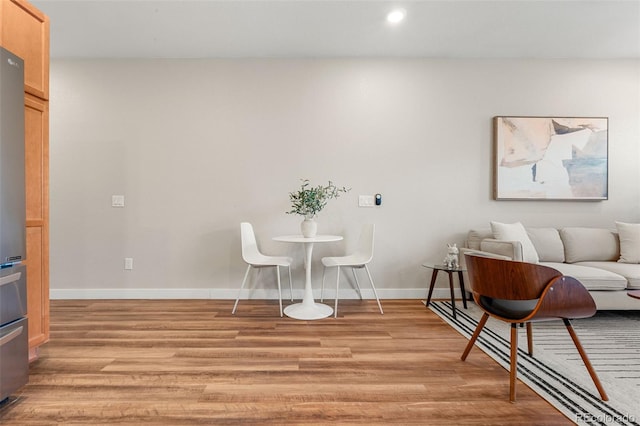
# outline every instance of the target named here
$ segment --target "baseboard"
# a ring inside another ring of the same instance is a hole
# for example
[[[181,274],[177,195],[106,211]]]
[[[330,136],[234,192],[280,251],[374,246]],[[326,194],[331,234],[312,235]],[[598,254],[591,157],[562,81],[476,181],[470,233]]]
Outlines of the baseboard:
[[[121,288],[117,289],[50,289],[50,300],[57,300],[84,299],[211,299],[211,289],[190,289],[186,288],[176,289],[143,289],[139,288],[135,289],[126,289]]]
[[[235,299],[238,295],[238,289],[205,289],[201,288],[157,289],[138,288],[134,289],[50,289],[50,299],[55,300],[88,299],[214,299],[218,300]],[[376,289],[380,299],[426,299],[426,288],[417,289]],[[278,299],[277,290],[252,289],[242,292],[241,299]],[[450,299],[450,294],[448,288],[435,288],[432,299]],[[340,299],[357,299],[358,295],[355,290],[347,289],[340,292]],[[363,288],[362,292],[365,299],[374,299],[373,290]],[[297,300],[303,298],[303,290],[297,288],[293,293],[293,298]],[[325,298],[334,299],[335,292],[326,289]],[[283,299],[290,298],[288,289],[283,289]],[[320,289],[314,291],[314,298],[320,298]],[[456,288],[455,297],[460,299],[460,292]]]

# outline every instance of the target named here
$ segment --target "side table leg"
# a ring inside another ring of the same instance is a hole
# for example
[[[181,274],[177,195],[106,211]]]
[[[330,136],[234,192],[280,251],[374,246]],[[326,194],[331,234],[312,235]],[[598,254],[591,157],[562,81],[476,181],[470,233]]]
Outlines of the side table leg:
[[[456,317],[455,299],[454,295],[453,278],[453,274],[451,271],[447,271],[449,279],[450,293],[451,301],[452,305],[452,309],[454,320]]]
[[[464,309],[467,309],[467,298],[466,291],[464,286],[463,275],[462,271],[459,271],[458,274],[459,282],[462,295],[462,297]]]
[[[426,304],[426,308],[428,308],[433,291],[438,271],[439,270],[435,269],[433,271],[427,298]]]

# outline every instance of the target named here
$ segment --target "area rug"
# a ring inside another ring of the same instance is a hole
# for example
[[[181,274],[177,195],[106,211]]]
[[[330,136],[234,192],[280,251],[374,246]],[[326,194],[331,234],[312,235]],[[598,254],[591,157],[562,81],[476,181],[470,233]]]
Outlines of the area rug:
[[[559,320],[533,324],[534,357],[528,355],[525,328],[519,329],[518,370],[518,379],[540,395],[576,424],[599,425],[640,425],[640,311],[600,311],[592,318],[573,320],[572,324],[609,398],[608,402],[602,401],[563,323]],[[490,318],[469,355],[472,358],[479,347],[508,371],[510,355],[510,326],[506,323]],[[436,302],[430,304],[430,309],[466,337],[470,338],[483,312],[471,301],[467,309],[456,309],[456,320],[452,317],[451,302]],[[504,378],[508,384],[508,374]]]

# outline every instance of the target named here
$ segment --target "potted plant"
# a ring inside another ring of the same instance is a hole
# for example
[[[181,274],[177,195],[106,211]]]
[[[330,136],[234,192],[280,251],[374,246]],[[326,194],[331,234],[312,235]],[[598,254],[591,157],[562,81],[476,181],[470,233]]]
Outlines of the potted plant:
[[[296,191],[289,193],[292,208],[286,214],[297,214],[303,216],[304,220],[301,225],[302,235],[307,238],[315,236],[317,231],[317,224],[315,221],[315,217],[326,205],[330,199],[338,198],[341,194],[350,191],[345,187],[337,187],[330,180],[327,185],[311,186],[309,179],[302,179],[301,187]]]

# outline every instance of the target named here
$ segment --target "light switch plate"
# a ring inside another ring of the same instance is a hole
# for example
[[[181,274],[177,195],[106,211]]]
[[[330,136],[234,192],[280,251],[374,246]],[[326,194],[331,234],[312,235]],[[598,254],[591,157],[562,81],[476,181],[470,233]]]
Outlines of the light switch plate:
[[[359,207],[374,207],[375,205],[375,197],[372,195],[359,195]]]

